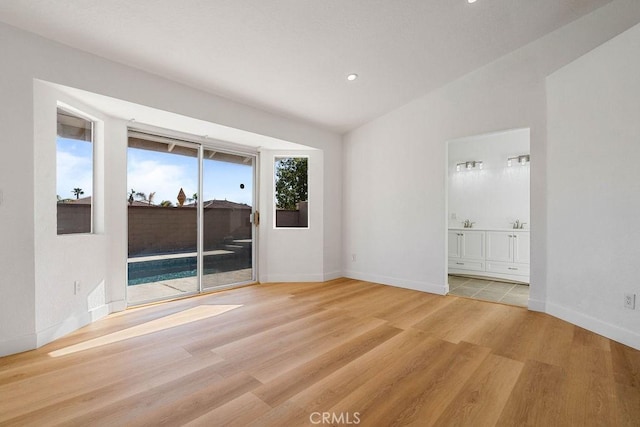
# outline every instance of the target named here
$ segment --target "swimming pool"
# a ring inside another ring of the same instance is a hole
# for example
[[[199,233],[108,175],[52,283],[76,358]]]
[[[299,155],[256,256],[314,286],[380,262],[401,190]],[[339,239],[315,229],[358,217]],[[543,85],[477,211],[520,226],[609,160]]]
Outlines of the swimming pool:
[[[168,280],[192,277],[197,276],[197,256],[190,254],[171,254],[132,258],[128,261],[128,286],[132,286]],[[203,273],[204,275],[250,268],[252,263],[250,254],[223,250],[204,252],[203,261]]]

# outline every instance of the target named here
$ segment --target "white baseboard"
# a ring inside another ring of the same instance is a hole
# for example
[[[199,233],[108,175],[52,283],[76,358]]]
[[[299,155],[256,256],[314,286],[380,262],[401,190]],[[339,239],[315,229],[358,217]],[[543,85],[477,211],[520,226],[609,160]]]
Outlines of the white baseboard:
[[[445,295],[448,290],[446,285],[439,285],[423,282],[397,278],[391,277],[352,271],[344,271],[344,277],[392,286],[410,289],[425,292],[441,295]]]
[[[266,277],[261,278],[260,282],[263,283],[290,282],[324,282],[324,274],[277,274],[275,275],[266,275]]]
[[[324,281],[327,281],[337,279],[343,277],[342,271],[336,271],[332,272],[325,272],[324,275]]]
[[[74,315],[66,319],[60,323],[49,327],[37,333],[37,347],[40,347],[77,330],[78,329],[104,317],[111,313],[110,308],[110,304],[104,304],[85,313],[78,315]]]
[[[36,334],[28,334],[15,338],[13,338],[8,340],[0,341],[0,357],[6,356],[23,352],[35,349],[37,345],[37,338]]]
[[[108,304],[109,309],[109,313],[113,313],[126,310],[127,308],[127,302],[124,300],[120,300],[116,301],[113,301]]]
[[[78,329],[91,323],[91,313],[87,312],[80,315],[73,315],[66,319],[62,322],[37,332],[37,347],[40,347],[66,335]]]
[[[547,303],[547,313],[551,315],[606,337],[610,339],[640,350],[640,333],[608,323],[588,315],[560,305],[552,303]]]
[[[75,315],[68,318],[64,321],[55,325],[48,327],[41,331],[6,341],[0,342],[0,357],[35,349],[40,347],[66,335],[76,330],[110,314],[110,305],[105,304],[80,315]],[[124,308],[127,308],[125,303]]]
[[[95,308],[89,311],[90,318],[90,322],[93,322],[102,318],[110,314],[110,306],[106,304],[103,305]]]
[[[537,300],[533,299],[529,299],[528,304],[528,309],[532,311],[542,312],[546,312],[546,305],[545,301]]]

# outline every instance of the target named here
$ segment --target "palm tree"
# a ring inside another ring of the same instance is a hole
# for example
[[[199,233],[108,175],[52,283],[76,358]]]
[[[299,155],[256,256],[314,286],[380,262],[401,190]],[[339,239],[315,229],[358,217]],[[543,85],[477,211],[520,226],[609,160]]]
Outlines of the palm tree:
[[[159,206],[164,207],[173,207],[173,205],[171,201],[167,200],[163,200],[160,204]]]
[[[74,188],[72,191],[72,193],[76,196],[76,200],[78,200],[80,195],[84,194],[84,191],[80,188]]]
[[[155,196],[156,192],[152,192],[150,193],[149,194],[147,200],[149,205],[151,205]]]

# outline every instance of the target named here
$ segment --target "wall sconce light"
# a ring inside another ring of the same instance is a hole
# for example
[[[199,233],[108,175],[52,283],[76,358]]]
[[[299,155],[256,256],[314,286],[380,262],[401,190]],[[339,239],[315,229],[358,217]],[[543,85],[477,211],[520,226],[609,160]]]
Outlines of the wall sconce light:
[[[461,171],[461,167],[464,167],[466,170],[470,170],[476,167],[480,168],[478,169],[483,169],[483,162],[481,161],[467,161],[460,163],[456,164],[456,171],[459,172]]]
[[[527,163],[530,162],[530,155],[526,154],[527,155],[522,155],[514,157],[508,158],[507,162],[507,166],[510,167],[512,166],[514,160],[516,160],[519,164],[523,166]]]

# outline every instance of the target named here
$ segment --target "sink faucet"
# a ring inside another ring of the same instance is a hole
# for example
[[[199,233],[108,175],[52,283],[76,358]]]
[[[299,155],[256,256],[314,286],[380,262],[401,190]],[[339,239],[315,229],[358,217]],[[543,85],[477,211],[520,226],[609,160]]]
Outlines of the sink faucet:
[[[468,219],[466,219],[463,223],[464,228],[472,228],[472,227],[475,222],[472,222]]]

